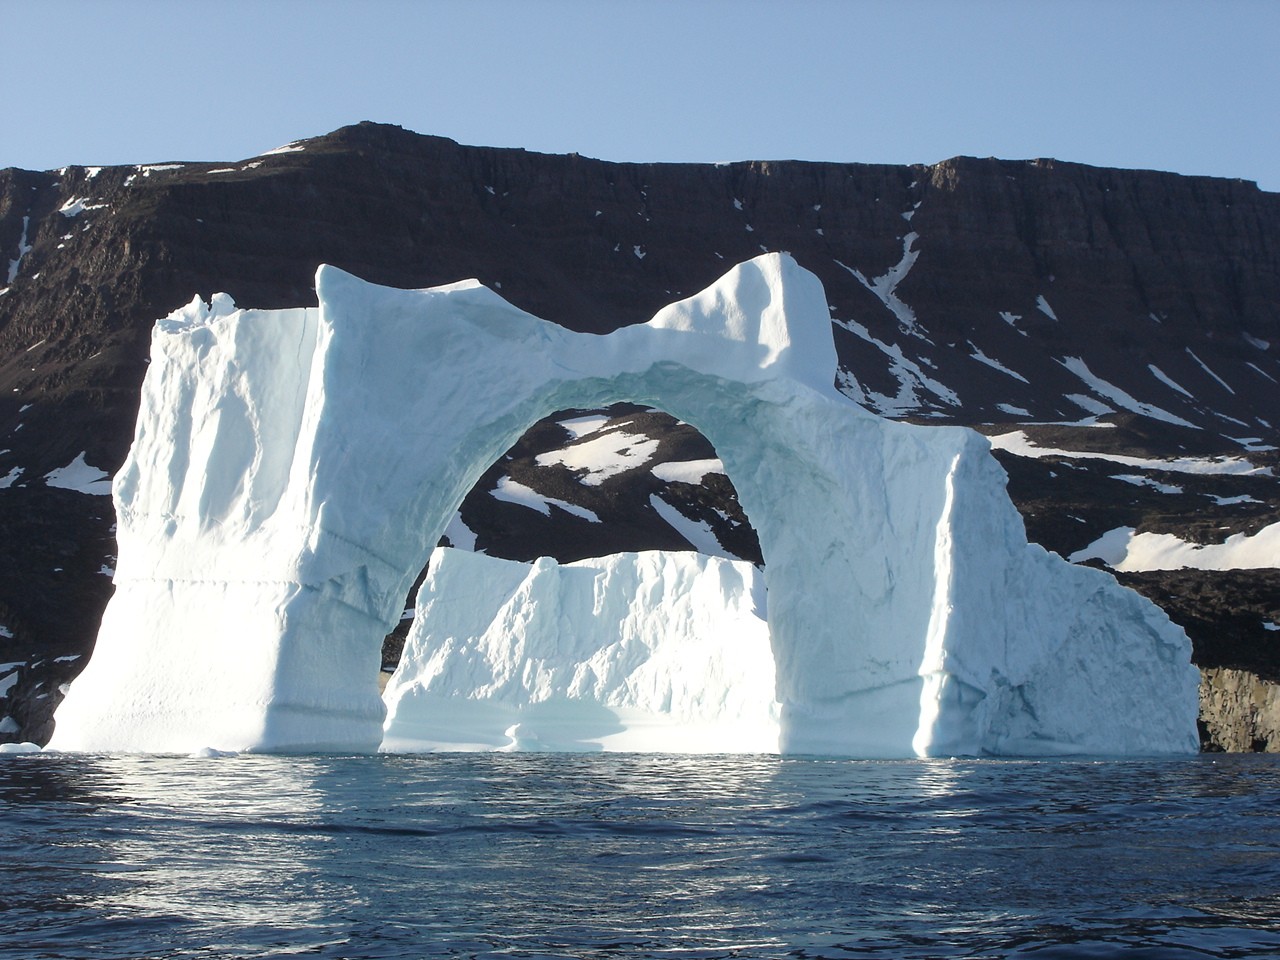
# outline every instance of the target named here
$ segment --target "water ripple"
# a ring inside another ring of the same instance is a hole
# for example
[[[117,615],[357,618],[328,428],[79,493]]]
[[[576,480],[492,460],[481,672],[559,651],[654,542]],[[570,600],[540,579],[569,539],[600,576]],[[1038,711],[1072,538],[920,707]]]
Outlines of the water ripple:
[[[407,757],[262,757],[209,758],[22,756],[0,758],[0,816],[5,840],[0,868],[0,957],[379,957],[929,958],[1254,957],[1280,954],[1280,763],[1259,757],[1117,762],[853,761],[528,754]]]

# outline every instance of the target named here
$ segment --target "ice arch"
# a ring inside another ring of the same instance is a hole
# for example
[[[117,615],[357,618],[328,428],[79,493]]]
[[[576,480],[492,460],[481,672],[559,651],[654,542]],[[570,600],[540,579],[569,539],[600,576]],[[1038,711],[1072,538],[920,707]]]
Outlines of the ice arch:
[[[373,286],[329,266],[317,271],[318,309],[238,311],[226,296],[192,304],[156,325],[133,450],[114,483],[120,549],[115,594],[106,612],[94,657],[59,709],[53,746],[62,749],[188,749],[371,750],[378,746],[383,709],[375,684],[379,639],[397,619],[406,592],[457,505],[479,476],[528,426],[552,411],[628,400],[656,405],[697,426],[716,447],[757,530],[767,562],[768,613],[785,752],[893,756],[994,752],[1173,752],[1195,750],[1196,677],[1185,636],[1155,607],[1099,572],[1070,565],[1029,544],[983,437],[966,429],[914,426],[883,420],[850,402],[832,387],[836,362],[825,296],[818,280],[786,256],[767,255],[737,266],[706,291],[662,310],[650,322],[602,336],[575,333],[525,314],[474,281],[414,292]]]

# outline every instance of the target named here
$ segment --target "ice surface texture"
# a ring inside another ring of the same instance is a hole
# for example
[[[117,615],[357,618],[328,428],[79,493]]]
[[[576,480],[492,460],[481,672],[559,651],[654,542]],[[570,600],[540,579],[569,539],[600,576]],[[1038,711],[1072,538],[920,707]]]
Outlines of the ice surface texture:
[[[442,547],[432,554],[429,573],[417,597],[415,618],[401,661],[383,696],[389,708],[382,749],[392,751],[479,749],[614,750],[681,752],[778,752],[780,710],[775,697],[775,668],[766,621],[763,574],[749,563],[688,552],[628,553],[562,565],[546,557],[530,565]]]
[[[762,543],[782,752],[871,756],[1183,752],[1196,750],[1196,682],[1187,638],[1159,609],[1098,570],[1074,566],[1028,543],[986,439],[964,428],[915,426],[881,419],[837,393],[831,323],[820,281],[783,254],[741,263],[706,291],[661,310],[650,322],[602,336],[572,332],[523,313],[474,281],[413,292],[373,286],[329,266],[317,271],[318,309],[239,311],[224,295],[193,303],[156,325],[134,445],[114,484],[120,545],[115,594],[104,617],[94,657],[58,711],[54,748],[93,750],[376,750],[385,710],[376,683],[381,638],[399,620],[409,588],[467,491],[527,427],[552,411],[629,401],[658,406],[702,430],[718,452]],[[493,696],[529,700],[541,687],[506,685]],[[582,684],[578,693],[607,711],[608,691]],[[486,690],[478,685],[455,695],[479,700]]]

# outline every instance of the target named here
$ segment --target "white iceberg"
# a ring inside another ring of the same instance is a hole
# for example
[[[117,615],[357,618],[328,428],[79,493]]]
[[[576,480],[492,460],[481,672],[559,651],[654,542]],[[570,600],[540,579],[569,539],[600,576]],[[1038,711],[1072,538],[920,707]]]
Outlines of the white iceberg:
[[[622,554],[561,565],[545,557],[529,565],[441,547],[435,551],[416,602],[415,617],[400,663],[383,693],[388,710],[382,749],[388,751],[529,749],[777,753],[780,705],[775,701],[775,665],[765,618],[763,576],[752,564],[685,552]]]
[[[225,295],[189,305],[156,325],[133,448],[113,483],[120,546],[114,586],[93,657],[59,709],[53,747],[64,750],[376,750],[386,712],[377,687],[380,640],[399,620],[412,582],[478,477],[535,421],[557,410],[597,408],[621,400],[659,407],[696,426],[713,443],[758,533],[764,557],[780,751],[867,756],[1005,753],[1176,753],[1196,750],[1197,676],[1186,637],[1160,610],[1099,571],[1073,566],[1028,543],[986,439],[964,428],[915,426],[883,420],[837,393],[831,323],[821,283],[784,254],[739,264],[707,290],[662,310],[650,322],[602,336],[574,333],[524,313],[473,281],[415,292],[377,287],[328,266],[317,271],[318,309],[241,311]],[[664,617],[669,596],[646,614]],[[459,696],[482,701],[482,685]]]

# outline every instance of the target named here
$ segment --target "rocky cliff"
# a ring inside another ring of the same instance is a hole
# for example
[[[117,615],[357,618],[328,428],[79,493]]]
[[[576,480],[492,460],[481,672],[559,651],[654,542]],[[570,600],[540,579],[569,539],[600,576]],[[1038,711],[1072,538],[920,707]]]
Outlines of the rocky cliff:
[[[784,249],[823,280],[830,302],[843,391],[880,414],[974,426],[993,435],[1031,538],[1069,557],[1119,528],[1214,547],[1261,534],[1280,519],[1274,470],[1280,433],[1280,198],[1249,183],[1038,161],[957,158],[927,167],[754,161],[724,165],[626,164],[476,147],[364,123],[246,161],[0,172],[0,573],[0,739],[46,739],[59,691],[89,656],[113,566],[112,507],[93,479],[116,471],[129,445],[152,322],[196,295],[227,291],[244,307],[311,305],[315,266],[326,261],[375,282],[412,288],[476,276],[518,306],[577,330],[603,332],[647,319],[659,306],[709,284],[733,262]],[[532,429],[463,502],[454,539],[515,560],[546,553],[565,561],[625,549],[688,547],[701,529],[727,554],[765,561],[725,475],[667,479],[655,464],[715,456],[703,437],[659,411],[625,406],[602,412],[567,411]],[[1244,569],[1126,574],[1191,633],[1201,666],[1240,671],[1264,684],[1280,680],[1280,557]],[[624,469],[588,484],[579,460],[559,454],[583,442],[583,417],[615,453],[645,442],[645,469]],[[1206,693],[1205,743],[1280,749],[1277,736],[1244,730],[1249,713]],[[585,523],[561,508],[538,509],[494,495],[512,481],[560,503],[585,505],[607,523]]]

